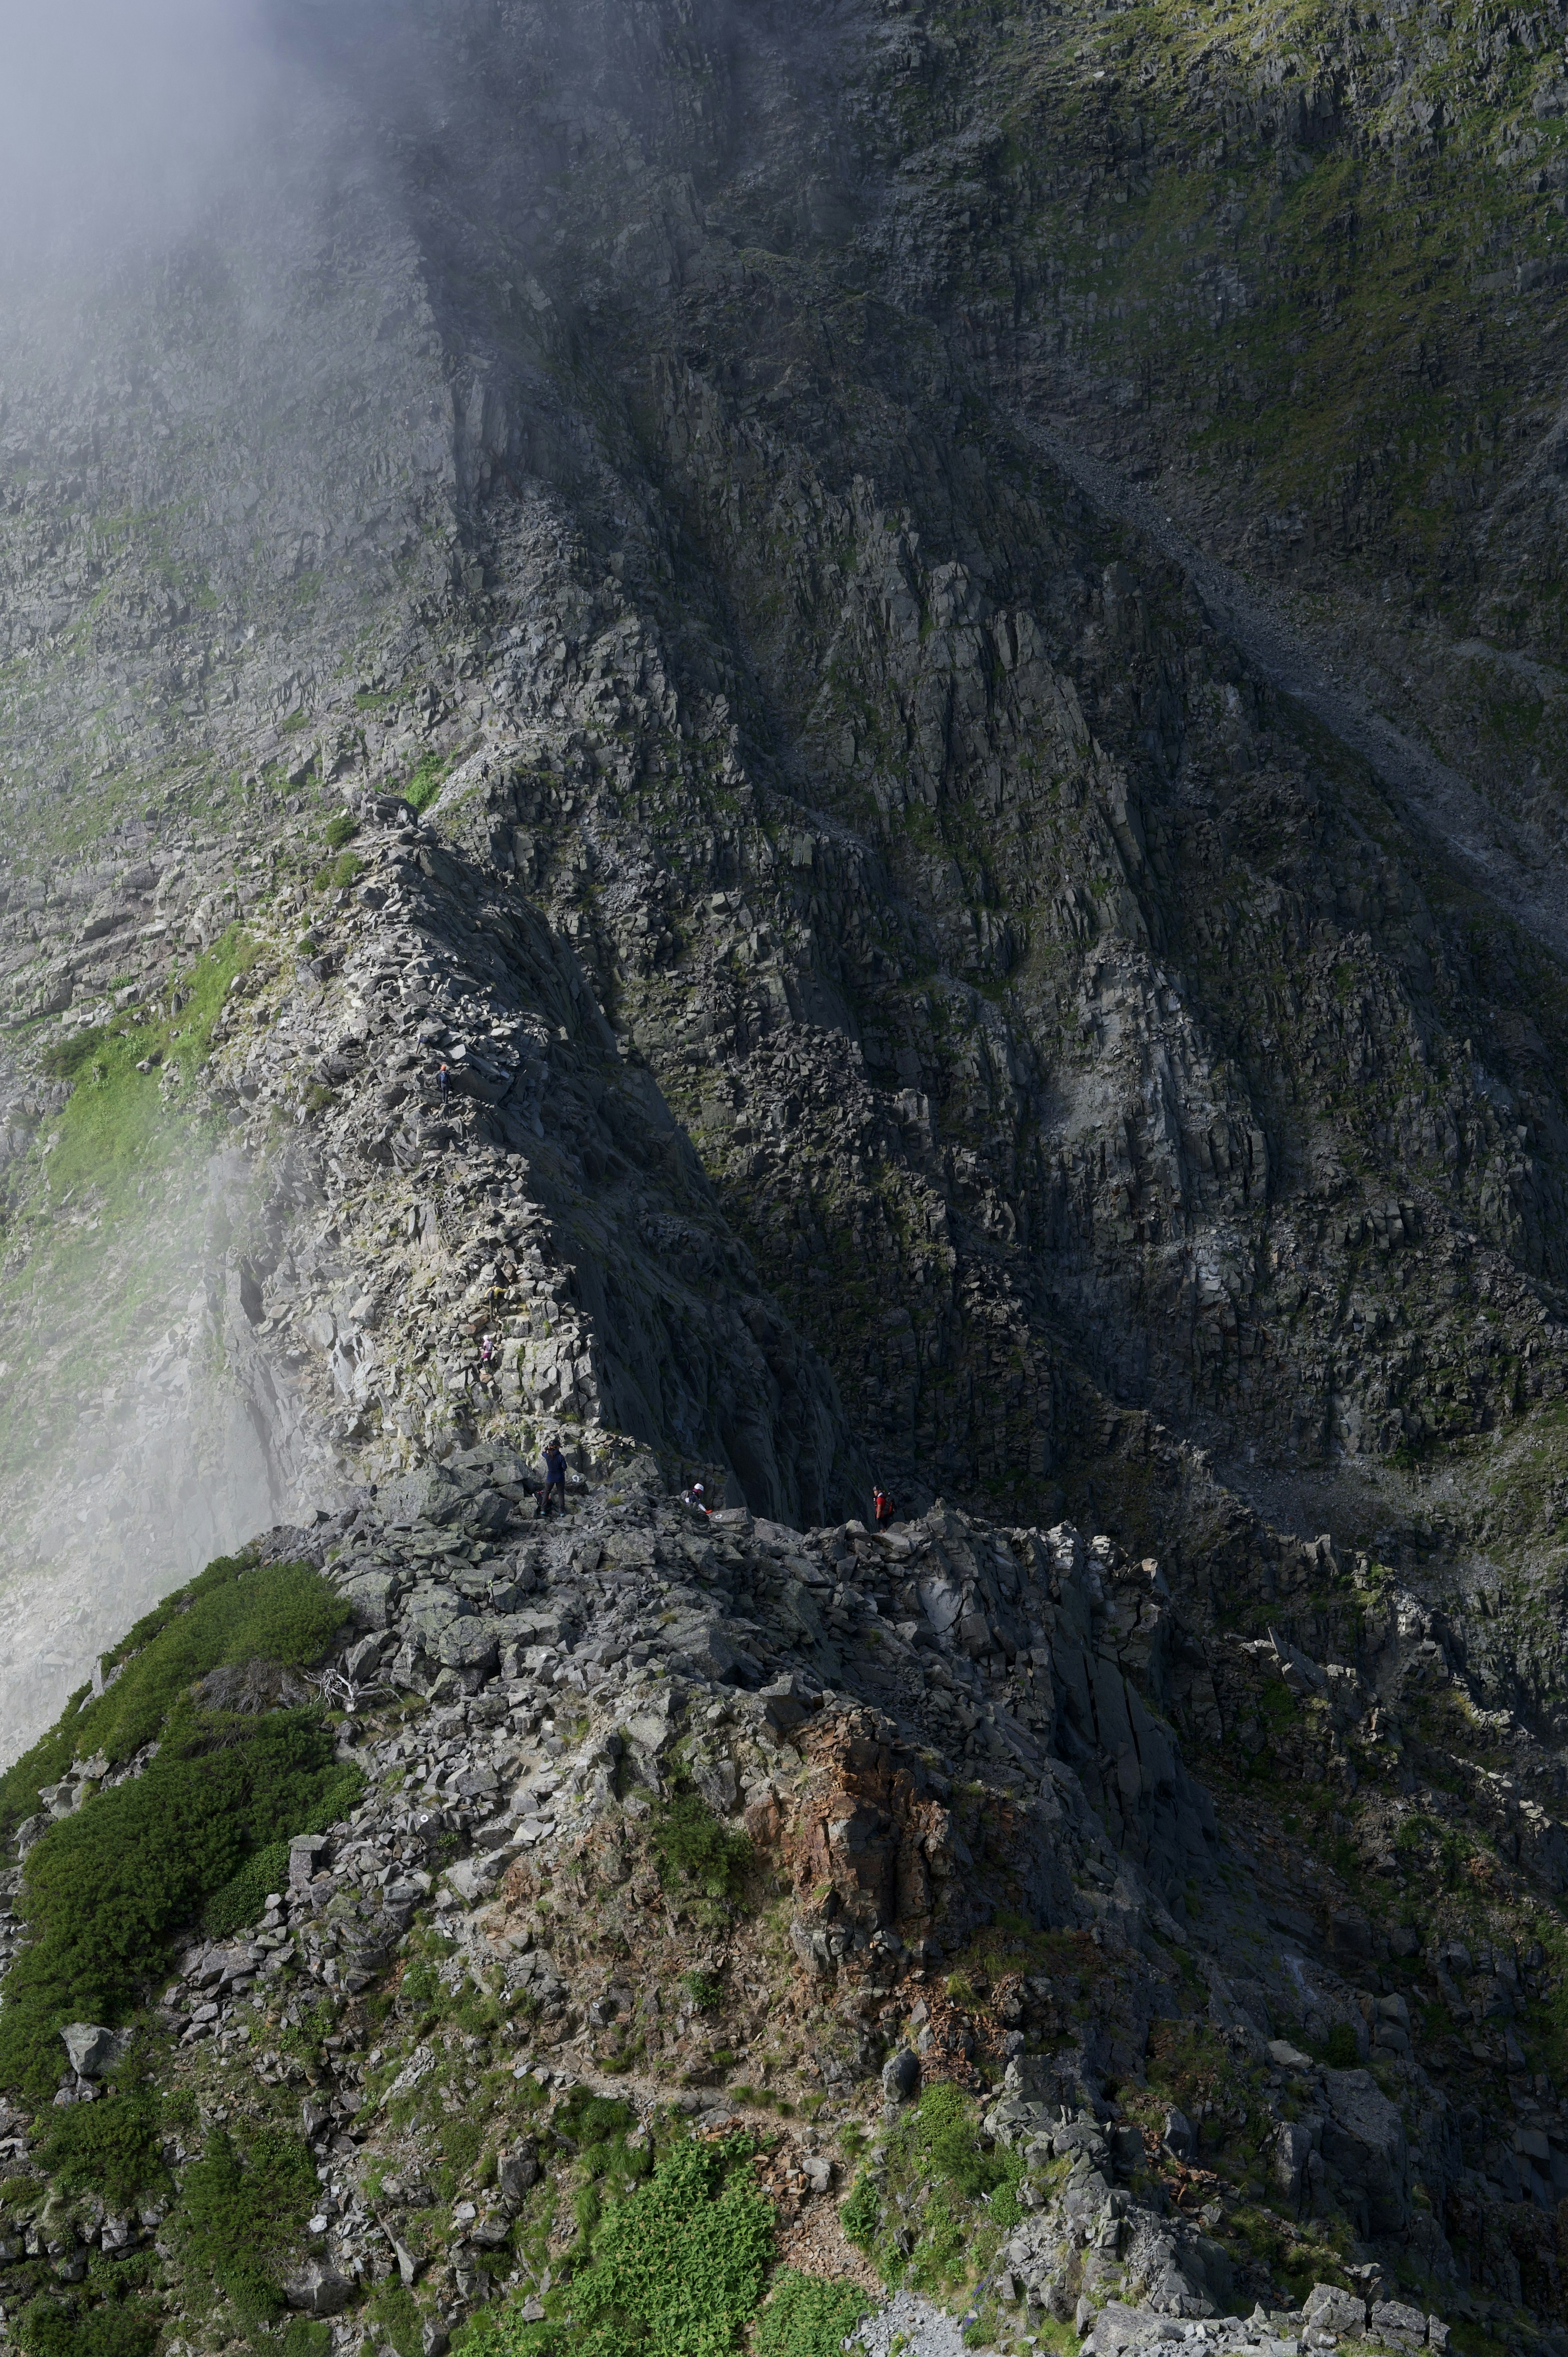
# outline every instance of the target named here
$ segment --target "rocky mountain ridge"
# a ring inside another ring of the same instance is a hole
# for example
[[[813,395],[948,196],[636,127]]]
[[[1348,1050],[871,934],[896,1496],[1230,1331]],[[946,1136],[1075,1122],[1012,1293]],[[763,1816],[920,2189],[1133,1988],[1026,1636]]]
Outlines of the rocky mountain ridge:
[[[1381,1598],[1359,1644],[1313,1659],[1279,1634],[1215,1640],[1198,1600],[1102,1538],[984,1525],[948,1508],[873,1535],[856,1523],[804,1533],[736,1509],[710,1517],[665,1496],[654,1460],[631,1452],[541,1525],[507,1451],[481,1446],[265,1542],[238,1582],[260,1594],[290,1559],[320,1566],[348,1625],[316,1686],[338,1710],[338,1759],[361,1780],[351,1815],[265,1849],[236,1889],[273,1888],[116,2022],[47,2032],[10,2123],[8,2315],[33,2319],[74,2282],[79,2320],[124,2303],[199,2350],[229,2331],[179,2204],[204,2140],[301,2134],[317,2163],[318,2208],[269,2263],[286,2311],[331,2319],[334,2348],[437,2339],[492,2304],[546,2332],[587,2257],[551,2172],[572,2160],[573,2107],[615,2101],[641,2136],[773,2127],[768,2179],[806,2272],[918,2290],[960,2289],[987,2346],[1064,2318],[1098,2351],[1186,2339],[1220,2347],[1444,2346],[1449,2328],[1555,2345],[1555,2212],[1568,2136],[1553,2079],[1563,1830],[1476,1756],[1485,1716],[1412,1596]],[[29,2007],[28,1950],[50,1939],[48,1888],[27,1866],[150,1769],[159,1745],[85,1757],[68,1719],[5,1783],[15,1842],[6,2007]],[[124,2105],[150,2072],[166,2109],[169,2190],[145,2222],[48,2189],[61,2108]],[[918,2139],[955,2100],[1011,2191],[1000,2230],[977,2211],[955,2249]],[[264,1713],[307,1702],[308,1687],[257,1659],[203,1681],[204,1707]],[[100,1709],[180,1623],[165,1611],[112,1658]],[[1314,1834],[1284,1843],[1280,1812],[1321,1793]],[[451,2119],[480,2124],[466,2165],[439,2160]]]
[[[671,5],[419,5],[300,12],[274,29],[291,103],[168,241],[0,305],[0,782],[9,820],[0,882],[0,1733],[21,1847],[11,1893],[6,2326],[34,2357],[218,2357],[221,2303],[254,2348],[542,2351],[627,2323],[616,2237],[684,2204],[733,2228],[730,2323],[767,2357],[896,2336],[1136,2347],[1555,2346],[1561,2318],[1564,1391],[1567,1006],[1561,970],[1552,351],[1561,30],[1550,12],[1273,12]],[[156,1955],[12,2055],[75,1843],[245,1790],[184,1852],[233,1872],[168,1899]],[[535,1531],[525,1505],[547,1435],[566,1443],[574,1514]],[[134,1722],[126,1699],[185,1643],[189,1671]],[[202,1652],[231,1586],[262,1620]],[[899,1509],[892,1537],[866,1532],[874,1480]]]

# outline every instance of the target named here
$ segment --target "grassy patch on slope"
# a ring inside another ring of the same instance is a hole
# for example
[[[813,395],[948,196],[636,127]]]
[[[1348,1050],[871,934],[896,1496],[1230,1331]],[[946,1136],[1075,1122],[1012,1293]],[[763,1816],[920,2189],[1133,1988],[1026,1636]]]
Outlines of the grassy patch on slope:
[[[173,2233],[187,2265],[210,2280],[241,2324],[250,2329],[279,2319],[285,2307],[275,2263],[300,2237],[318,2195],[315,2164],[299,2136],[275,2128],[252,2127],[241,2143],[221,2128],[209,2136],[202,2157],[187,2170]]]
[[[194,1580],[164,1599],[103,1659],[107,1687],[100,1698],[81,1697],[29,1751],[0,1777],[0,1837],[37,1810],[39,1787],[60,1781],[74,1761],[102,1754],[111,1770],[156,1738],[181,1693],[213,1671],[256,1660],[296,1670],[316,1662],[349,1616],[346,1606],[326,1580],[306,1564],[256,1566],[241,1558],[219,1557]]]
[[[65,1110],[44,1124],[32,1152],[6,1171],[12,1208],[0,1217],[0,1242],[11,1262],[0,1285],[0,1355],[7,1363],[0,1404],[0,1474],[50,1461],[44,1452],[64,1437],[57,1421],[70,1386],[68,1430],[75,1432],[76,1385],[102,1385],[120,1351],[145,1343],[150,1328],[188,1297],[193,1249],[199,1250],[206,1222],[205,1165],[214,1139],[199,1082],[230,985],[255,962],[256,944],[237,926],[207,952],[178,984],[179,1010],[166,998],[155,1007],[60,1038],[42,1058],[47,1073],[72,1087]]]
[[[55,1196],[83,1186],[113,1197],[129,1176],[157,1161],[188,1134],[188,1119],[180,1117],[211,1049],[211,1037],[231,984],[252,966],[259,952],[248,934],[235,925],[204,953],[177,988],[181,1006],[148,1010],[69,1035],[44,1055],[45,1071],[73,1084],[50,1163],[49,1186]],[[155,1062],[147,1074],[136,1070],[141,1062]]]
[[[156,1739],[158,1749],[137,1778],[94,1792],[72,1814],[51,1826],[27,1853],[19,1905],[32,1937],[10,1968],[0,2021],[0,2083],[36,2097],[50,2093],[64,2068],[59,2030],[75,2018],[113,2024],[127,2018],[171,1939],[243,1879],[259,1855],[273,1868],[278,1842],[329,1823],[354,1804],[363,1779],[337,1761],[335,1735],[319,1710],[292,1707],[234,1711],[203,1706],[199,1681],[215,1670],[257,1662],[294,1667],[318,1657],[345,1618],[341,1601],[308,1566],[249,1566],[222,1559],[143,1622],[123,1650],[126,1666],[109,1691],[61,1722],[0,1781],[0,1824],[13,1825],[75,1759],[128,1760]]]
[[[736,2136],[721,2144],[685,2139],[668,2149],[647,2181],[606,2207],[591,2236],[591,2257],[565,2287],[548,2295],[544,2320],[525,2321],[521,2300],[508,2302],[478,2317],[464,2342],[464,2357],[727,2357],[759,2307],[773,2254],[772,2211],[757,2190],[750,2164],[755,2148],[750,2137]]]
[[[977,2107],[956,2084],[940,2082],[926,2086],[918,2104],[898,2121],[886,2146],[886,2176],[885,2195],[865,2173],[858,2180],[842,2212],[846,2234],[869,2255],[886,2283],[937,2295],[954,2291],[989,2266],[1004,2237],[1022,2218],[1015,2190],[1025,2173],[1022,2154],[999,2148],[985,2153],[979,2141]],[[917,2229],[912,2249],[902,2251],[897,2236],[907,2219]]]

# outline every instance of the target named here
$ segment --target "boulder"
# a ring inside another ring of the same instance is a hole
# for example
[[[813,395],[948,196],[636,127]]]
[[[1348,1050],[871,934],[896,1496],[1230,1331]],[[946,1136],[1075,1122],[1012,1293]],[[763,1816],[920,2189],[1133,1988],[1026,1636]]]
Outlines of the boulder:
[[[500,1870],[500,1862],[489,1857],[470,1857],[457,1860],[447,1871],[447,1881],[467,1905],[474,1905],[493,1889]]]
[[[510,1502],[493,1489],[485,1488],[470,1500],[464,1508],[462,1519],[464,1527],[478,1536],[494,1535],[505,1527],[511,1512]]]
[[[1312,2150],[1310,2131],[1299,2122],[1282,2122],[1275,2134],[1272,2159],[1272,2171],[1275,2189],[1292,2206],[1300,2204],[1304,2190],[1306,2168]]]
[[[293,1837],[289,1844],[289,1862],[288,1879],[290,1890],[303,1890],[330,1857],[331,1843],[326,1835],[310,1834]]]
[[[1344,1909],[1336,1912],[1331,1919],[1329,1930],[1330,1944],[1337,1961],[1342,1964],[1359,1964],[1373,1955],[1375,1943],[1371,1927],[1366,1916],[1355,1909]]]
[[[919,2089],[921,2072],[918,2059],[911,2050],[903,2047],[891,2056],[882,2068],[881,2082],[885,2097],[890,2102],[900,2103],[910,2100]]]
[[[1323,2157],[1351,2201],[1365,2203],[1367,2231],[1376,2236],[1398,2232],[1406,2221],[1406,2138],[1400,2111],[1378,2088],[1369,2072],[1357,2069],[1325,2072],[1325,2085],[1331,2111],[1321,2136]]]
[[[533,2148],[530,2145],[506,2156],[498,2163],[497,2179],[498,2190],[504,2202],[516,2206],[538,2180],[540,2174],[540,2164]]]
[[[1402,2302],[1385,2300],[1375,2304],[1370,2312],[1370,2323],[1374,2331],[1386,2338],[1391,2337],[1412,2343],[1423,2343],[1426,2338],[1426,2318],[1424,2312]]]
[[[341,2313],[354,2296],[355,2285],[328,2262],[312,2261],[285,2279],[284,2288],[289,2308],[315,2317],[334,2317]]]
[[[407,1528],[421,1521],[440,1524],[454,1516],[465,1502],[465,1491],[439,1467],[428,1466],[414,1469],[382,1489],[376,1502],[385,1523],[395,1528]]]
[[[393,1599],[399,1584],[394,1575],[386,1572],[374,1571],[359,1574],[344,1584],[342,1593],[353,1614],[356,1625],[367,1631],[383,1631],[391,1625]]]
[[[71,2068],[84,2078],[97,2078],[114,2057],[118,2043],[113,2030],[102,2026],[76,2021],[60,2031]]]
[[[1358,2334],[1363,2330],[1366,2318],[1366,2303],[1349,2292],[1320,2281],[1314,2285],[1304,2306],[1305,2321],[1322,2330],[1338,2335]]]
[[[816,1705],[816,1699],[795,1673],[790,1673],[762,1687],[757,1697],[763,1715],[776,1732],[788,1737],[810,1716]]]
[[[489,1619],[456,1619],[441,1631],[435,1644],[436,1656],[443,1666],[461,1673],[472,1670],[482,1676],[493,1672],[499,1660],[499,1643],[497,1621]]]

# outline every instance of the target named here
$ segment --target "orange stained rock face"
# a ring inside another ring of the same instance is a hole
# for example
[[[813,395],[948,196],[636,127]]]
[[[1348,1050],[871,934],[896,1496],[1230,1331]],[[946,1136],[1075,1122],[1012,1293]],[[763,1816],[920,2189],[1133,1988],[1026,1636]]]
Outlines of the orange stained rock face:
[[[936,1882],[952,1870],[952,1824],[950,1813],[933,1798],[918,1793],[918,1764],[871,1711],[843,1715],[802,1731],[800,1745],[812,1776],[810,1788],[782,1835],[785,1861],[796,1893],[822,1911],[830,1902],[866,1930],[896,1928],[917,1934],[933,1918]]]

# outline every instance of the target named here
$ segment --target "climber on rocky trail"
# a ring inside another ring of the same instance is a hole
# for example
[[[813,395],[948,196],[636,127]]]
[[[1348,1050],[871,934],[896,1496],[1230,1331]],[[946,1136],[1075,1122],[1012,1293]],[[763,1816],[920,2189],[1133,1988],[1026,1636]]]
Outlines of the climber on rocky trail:
[[[880,1530],[891,1524],[895,1517],[895,1509],[890,1496],[882,1488],[878,1487],[874,1490],[874,1518],[875,1527]]]
[[[557,1510],[564,1515],[565,1509],[565,1486],[566,1468],[557,1437],[553,1437],[547,1444],[543,1458],[544,1483],[539,1511],[542,1518],[549,1515],[553,1494],[555,1499]]]
[[[447,1109],[449,1093],[449,1072],[447,1065],[443,1060],[438,1069],[438,1084],[441,1107],[444,1113]]]

